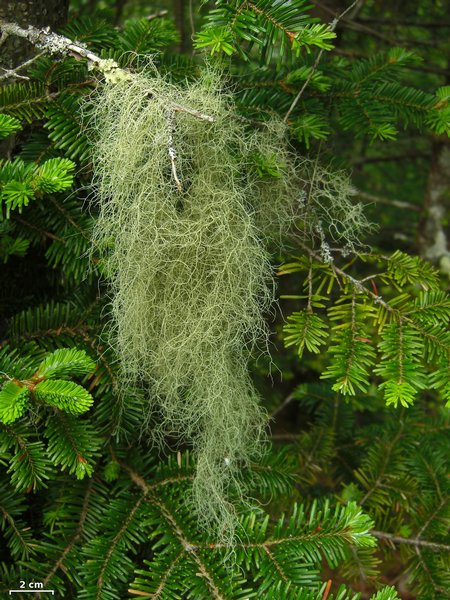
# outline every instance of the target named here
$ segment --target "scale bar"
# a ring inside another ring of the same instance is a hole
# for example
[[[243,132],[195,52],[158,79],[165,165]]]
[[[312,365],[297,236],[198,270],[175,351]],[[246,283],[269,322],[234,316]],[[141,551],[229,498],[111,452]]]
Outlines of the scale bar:
[[[55,592],[54,590],[48,590],[40,589],[32,590],[18,589],[16,590],[9,590],[9,595],[11,595],[13,593],[51,593],[53,596]]]

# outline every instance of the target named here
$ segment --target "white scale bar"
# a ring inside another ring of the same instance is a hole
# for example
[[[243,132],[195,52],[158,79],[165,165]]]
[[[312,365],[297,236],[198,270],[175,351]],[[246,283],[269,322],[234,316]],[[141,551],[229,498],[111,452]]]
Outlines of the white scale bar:
[[[41,589],[31,590],[19,589],[17,590],[9,590],[9,595],[11,595],[13,593],[51,593],[53,596],[55,592],[54,590],[47,590]]]

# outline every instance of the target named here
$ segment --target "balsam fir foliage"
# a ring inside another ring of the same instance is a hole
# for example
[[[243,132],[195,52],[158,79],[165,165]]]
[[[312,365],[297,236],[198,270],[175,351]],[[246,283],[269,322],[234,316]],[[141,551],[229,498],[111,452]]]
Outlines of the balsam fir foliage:
[[[51,158],[40,163],[25,161],[17,157],[13,160],[0,160],[0,229],[1,233],[0,248],[0,257],[5,264],[11,256],[21,256],[25,255],[32,241],[23,235],[18,235],[17,227],[11,218],[14,212],[21,214],[30,202],[38,201],[50,194],[56,194],[71,188],[73,183],[73,172],[76,164],[64,157]],[[21,130],[22,126],[19,120],[6,114],[0,114],[0,139],[8,138],[12,134]]]
[[[279,275],[301,272],[307,274],[303,283],[304,294],[288,298],[301,300],[307,307],[290,315],[284,329],[286,347],[296,346],[299,356],[303,356],[305,349],[316,355],[327,342],[331,361],[320,377],[334,381],[332,389],[345,395],[354,395],[368,390],[375,374],[381,377],[379,389],[383,391],[386,404],[409,406],[414,402],[421,390],[435,388],[448,407],[448,366],[450,362],[450,337],[447,329],[450,316],[450,298],[440,287],[440,282],[436,271],[426,262],[398,251],[387,259],[376,254],[361,255],[365,263],[376,268],[376,273],[366,275],[363,280],[357,280],[351,274],[354,261],[340,268],[331,255],[328,265],[320,260],[323,250],[315,251],[308,247],[309,258],[300,257],[280,267]],[[336,286],[340,286],[336,298],[335,293]],[[379,270],[384,262],[384,270]]]
[[[0,351],[0,370],[27,388],[13,410],[24,411],[14,422],[0,425],[0,589],[5,595],[21,581],[39,580],[65,598],[117,598],[150,596],[162,598],[291,598],[297,600],[358,600],[357,589],[371,590],[373,600],[393,600],[399,597],[392,586],[374,592],[383,580],[401,577],[421,600],[448,598],[448,416],[440,409],[431,386],[449,400],[447,298],[429,265],[404,253],[339,258],[342,251],[359,250],[364,230],[346,240],[353,214],[350,179],[325,167],[317,160],[315,140],[326,140],[320,148],[333,152],[334,133],[354,151],[349,133],[389,139],[405,123],[409,128],[426,125],[441,134],[448,130],[448,91],[441,87],[436,94],[413,89],[407,65],[417,66],[409,51],[372,52],[370,60],[326,56],[315,65],[320,43],[291,47],[294,35],[305,25],[306,40],[330,27],[313,28],[305,3],[254,2],[243,4],[243,15],[235,13],[241,3],[219,3],[205,26],[217,37],[217,55],[225,33],[232,46],[230,65],[233,101],[215,99],[209,110],[227,113],[233,133],[246,124],[225,155],[237,164],[236,187],[251,190],[244,202],[262,248],[279,249],[300,275],[286,279],[302,297],[301,320],[292,320],[291,342],[303,353],[300,363],[289,353],[271,353],[283,370],[284,389],[297,369],[309,380],[336,364],[338,372],[321,384],[301,385],[288,395],[286,406],[299,405],[286,435],[275,426],[274,445],[257,462],[239,463],[239,484],[227,486],[228,500],[240,517],[233,550],[212,531],[198,528],[198,514],[191,510],[192,482],[196,475],[196,459],[183,451],[165,458],[146,443],[155,437],[136,439],[148,410],[148,385],[130,385],[105,339],[103,289],[96,282],[98,267],[114,278],[114,269],[103,270],[96,248],[89,257],[90,232],[97,211],[84,192],[90,180],[90,149],[82,112],[77,112],[85,94],[102,85],[83,62],[70,57],[40,57],[27,73],[32,79],[0,88],[0,112],[8,114],[5,136],[19,132],[19,144],[11,154],[36,168],[48,159],[70,159],[78,165],[73,171],[76,188],[31,198],[27,206],[13,209],[1,226],[0,253],[8,262],[3,291],[10,320],[5,324]],[[135,55],[170,45],[178,36],[168,20],[130,21],[118,29],[102,20],[72,20],[65,33],[126,68],[148,67],[148,58]],[[176,111],[168,128],[161,106],[158,132],[161,136],[160,165],[165,152],[164,185],[169,187],[181,220],[184,196],[189,196],[191,153],[177,137],[194,125],[197,138],[212,124],[196,122],[196,117]],[[208,111],[201,86],[184,87],[198,79],[198,60],[166,51],[153,59],[160,70],[182,87],[165,86],[151,67],[150,80],[168,99]],[[428,379],[425,390],[414,384],[414,406],[388,406],[375,389],[382,379],[399,382],[399,330],[413,328],[413,369]],[[82,386],[95,400],[83,415],[66,412],[65,396],[52,396],[60,405],[34,401],[27,387],[43,362],[49,367],[47,380]],[[71,352],[83,352],[97,363],[92,375],[69,370]],[[264,385],[263,404],[275,413],[285,406],[273,370],[274,390]],[[178,192],[168,149],[168,131],[172,132],[182,193]],[[250,492],[264,508],[252,507],[239,499],[239,492]],[[303,85],[307,84],[284,129],[280,124]],[[374,374],[373,366],[390,366],[392,356],[398,357],[396,371]],[[327,227],[335,219],[349,216],[348,227]],[[298,140],[295,150],[284,145],[285,133]],[[101,250],[107,255],[115,247],[112,234]],[[53,373],[53,366],[67,361],[67,371]],[[340,212],[334,198],[351,202]],[[314,159],[297,158],[308,147]],[[266,371],[262,355],[255,372]],[[353,310],[357,328],[347,325]],[[418,88],[426,87],[426,80],[415,79]],[[33,125],[20,132],[17,122]],[[332,353],[310,356],[318,349]],[[246,362],[252,342],[247,338]]]
[[[8,369],[9,373],[2,372],[2,379],[7,379],[0,391],[0,423],[7,427],[14,424],[29,411],[33,411],[33,420],[47,422],[45,435],[49,440],[47,451],[52,458],[51,462],[64,468],[69,467],[69,472],[75,472],[78,479],[93,472],[88,459],[94,454],[98,444],[94,438],[93,444],[89,439],[90,427],[80,426],[73,417],[87,412],[93,404],[93,397],[85,388],[73,381],[67,380],[71,377],[90,374],[96,366],[93,360],[82,350],[66,348],[59,349],[47,355],[36,370],[20,363],[8,365],[9,350],[7,346],[3,350],[3,364]],[[15,487],[21,488],[27,480],[33,489],[40,484],[36,475],[38,470],[30,459],[30,472],[26,477],[27,466],[18,481],[22,482]],[[4,431],[4,441],[7,445],[15,443],[14,429],[6,427]],[[26,457],[31,457],[29,449],[19,456],[19,463]],[[18,473],[12,465],[13,479]],[[89,449],[84,453],[81,448]]]
[[[333,47],[331,41],[335,38],[335,34],[328,25],[317,23],[317,19],[311,18],[305,11],[309,8],[305,0],[295,0],[289,4],[264,0],[224,2],[220,0],[215,2],[216,8],[207,15],[203,29],[197,34],[195,42],[198,48],[209,48],[211,54],[220,53],[231,55],[235,53],[246,60],[250,59],[252,48],[257,47],[261,63],[269,62],[273,57],[281,63],[283,59],[288,61],[305,49],[309,53],[314,46],[328,51]]]

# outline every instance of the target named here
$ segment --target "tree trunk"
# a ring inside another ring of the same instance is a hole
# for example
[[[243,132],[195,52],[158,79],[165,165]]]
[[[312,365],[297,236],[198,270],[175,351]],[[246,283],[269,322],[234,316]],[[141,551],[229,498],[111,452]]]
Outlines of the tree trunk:
[[[67,19],[69,0],[2,0],[0,3],[0,18],[9,21],[17,23],[24,27],[31,25],[38,27],[48,26],[53,30],[64,25]],[[17,37],[8,37],[2,46],[0,54],[0,67],[8,69],[13,68],[33,55],[35,51],[30,44],[27,44],[24,40]]]
[[[173,0],[172,4],[173,8],[173,15],[175,22],[176,27],[179,31],[180,37],[179,49],[181,53],[187,52],[189,45],[189,41],[187,36],[186,23],[186,5],[185,0]]]
[[[450,253],[448,239],[448,233],[445,228],[445,220],[449,218],[450,198],[450,144],[448,140],[438,139],[433,143],[433,154],[425,193],[424,214],[420,225],[418,239],[420,254],[428,260],[437,265],[450,276]]]

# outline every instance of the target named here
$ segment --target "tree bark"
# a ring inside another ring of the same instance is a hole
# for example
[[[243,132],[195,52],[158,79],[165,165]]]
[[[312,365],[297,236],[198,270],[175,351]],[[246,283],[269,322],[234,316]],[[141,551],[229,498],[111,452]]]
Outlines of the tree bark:
[[[450,198],[450,142],[446,139],[436,139],[433,145],[433,151],[425,194],[424,211],[419,230],[418,239],[420,254],[429,261],[440,266],[441,270],[450,276],[450,254],[448,238],[448,232],[445,227],[445,220],[449,220]]]
[[[175,22],[176,28],[178,29],[180,36],[179,49],[181,53],[185,53],[189,47],[189,43],[188,36],[186,28],[186,4],[185,0],[172,0],[173,11],[173,15]]]

